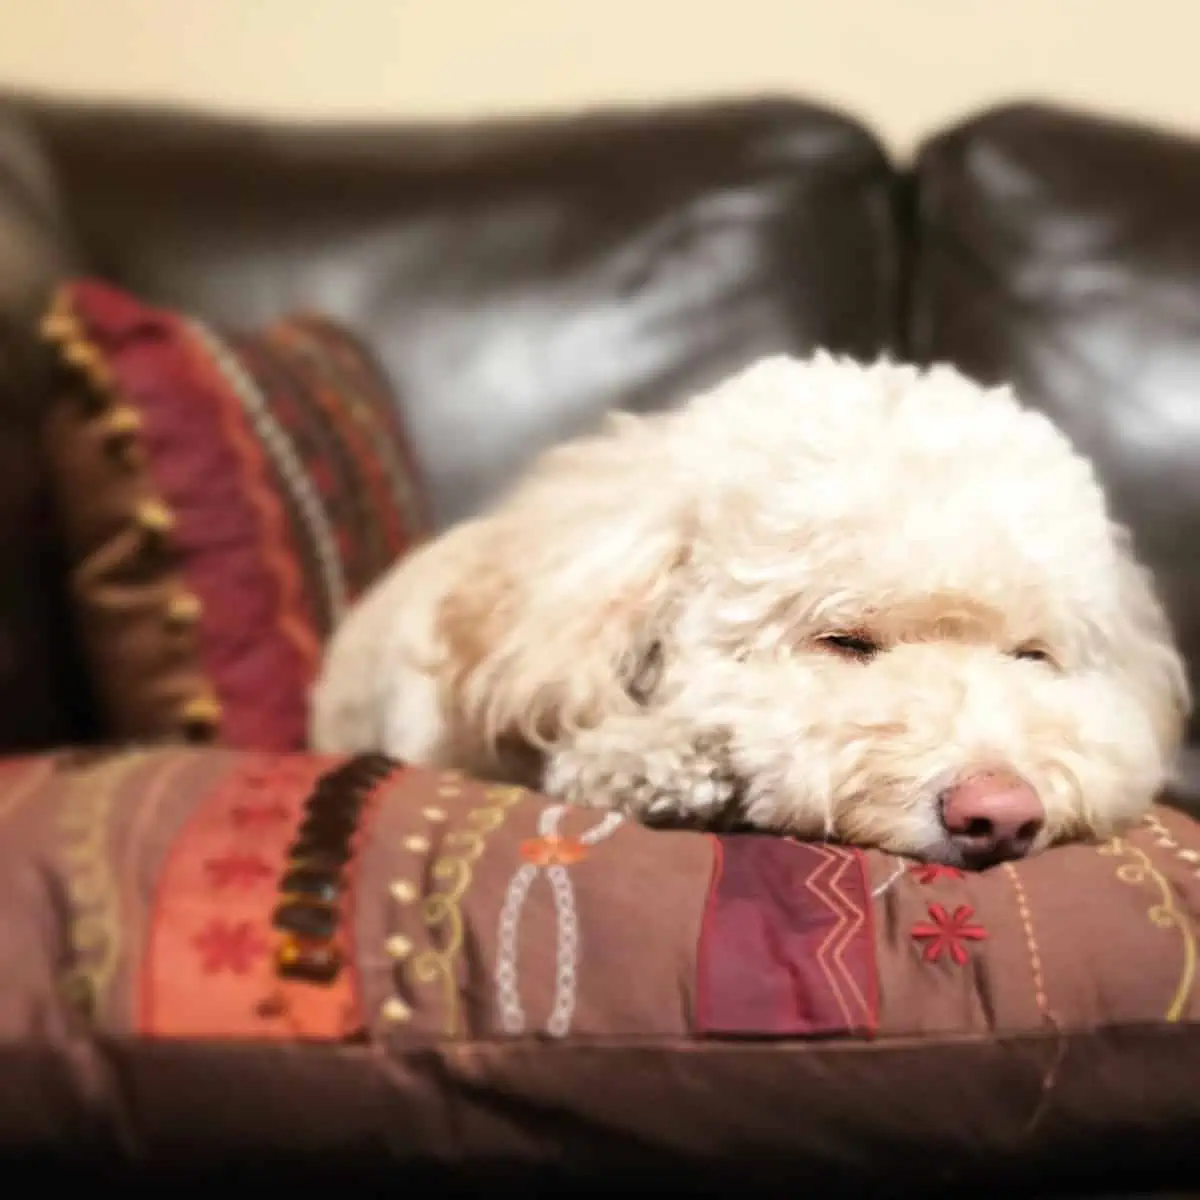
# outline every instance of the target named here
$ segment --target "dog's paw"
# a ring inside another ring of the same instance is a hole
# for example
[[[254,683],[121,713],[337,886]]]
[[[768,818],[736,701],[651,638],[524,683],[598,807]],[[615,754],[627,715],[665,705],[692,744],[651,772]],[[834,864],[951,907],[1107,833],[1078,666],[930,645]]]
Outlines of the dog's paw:
[[[706,826],[718,823],[728,814],[738,795],[738,782],[730,765],[726,741],[719,733],[690,738],[678,745],[663,745],[649,751],[624,745],[611,736],[611,731],[598,730],[580,735],[574,742],[551,755],[546,764],[542,790],[570,804],[619,810],[648,825]]]

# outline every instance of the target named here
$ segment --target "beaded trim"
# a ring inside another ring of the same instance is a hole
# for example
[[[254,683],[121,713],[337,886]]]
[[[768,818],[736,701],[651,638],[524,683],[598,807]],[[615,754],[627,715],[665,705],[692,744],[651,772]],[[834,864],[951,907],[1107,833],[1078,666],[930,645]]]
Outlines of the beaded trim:
[[[345,873],[353,853],[353,842],[360,828],[365,807],[377,789],[401,765],[384,755],[370,754],[355,757],[322,776],[305,803],[303,816],[278,885],[281,898],[271,921],[279,937],[275,954],[276,971],[281,978],[328,984],[336,978],[347,956],[341,935],[346,914],[347,879]]]
[[[149,489],[149,476],[141,470],[146,458],[140,439],[143,419],[133,401],[119,392],[116,380],[101,348],[94,343],[71,303],[69,283],[58,288],[41,323],[41,337],[56,350],[60,362],[84,385],[83,401],[92,413],[103,418],[105,450],[118,469],[137,473],[145,486],[140,499],[128,516],[130,528],[137,532],[142,554],[161,556],[167,553],[176,518],[167,504]],[[206,684],[182,703],[177,714],[180,731],[188,741],[211,742],[219,736],[222,715],[221,706],[211,685]],[[183,634],[197,625],[203,614],[200,598],[182,587],[175,588],[163,613],[164,626]]]

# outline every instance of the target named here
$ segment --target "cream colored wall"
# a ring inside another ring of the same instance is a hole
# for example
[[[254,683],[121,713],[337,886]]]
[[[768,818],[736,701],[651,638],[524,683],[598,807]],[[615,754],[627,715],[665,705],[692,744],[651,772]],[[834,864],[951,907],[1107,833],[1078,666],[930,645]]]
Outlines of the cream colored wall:
[[[455,117],[626,104],[770,91],[813,96],[848,107],[871,121],[899,149],[966,111],[1013,96],[1041,96],[1142,117],[1200,133],[1200,0],[0,0],[0,86],[30,86],[98,95],[161,99],[304,117]]]

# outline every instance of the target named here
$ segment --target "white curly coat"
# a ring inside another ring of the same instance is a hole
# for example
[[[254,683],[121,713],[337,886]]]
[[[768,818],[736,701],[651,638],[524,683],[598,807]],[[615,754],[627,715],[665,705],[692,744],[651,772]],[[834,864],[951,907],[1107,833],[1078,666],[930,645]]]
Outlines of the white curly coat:
[[[715,820],[735,801],[739,819],[761,829],[836,839],[929,858],[948,856],[935,798],[950,782],[998,765],[1031,782],[1047,812],[1035,849],[1068,838],[1106,835],[1143,812],[1169,773],[1189,706],[1185,673],[1151,583],[1110,514],[1092,468],[1044,416],[1021,407],[1008,389],[985,389],[948,367],[920,370],[886,361],[863,365],[821,354],[810,360],[766,358],[676,411],[639,418],[616,414],[601,432],[547,452],[495,511],[456,527],[395,566],[336,631],[313,700],[312,744],[322,751],[382,750],[400,758],[533,783],[570,802],[618,808],[647,819]]]

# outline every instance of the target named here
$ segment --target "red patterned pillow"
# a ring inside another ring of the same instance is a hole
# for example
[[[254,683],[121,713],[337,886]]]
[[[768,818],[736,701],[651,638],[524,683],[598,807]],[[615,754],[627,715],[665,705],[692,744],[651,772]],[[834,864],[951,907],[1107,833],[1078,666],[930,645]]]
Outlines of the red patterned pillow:
[[[308,695],[325,637],[352,600],[426,530],[426,511],[409,448],[387,380],[355,337],[328,320],[294,315],[258,332],[218,331],[180,313],[154,308],[107,284],[78,280],[60,290],[43,326],[63,365],[65,383],[48,416],[46,447],[70,560],[73,600],[108,735],[118,739],[212,739],[233,747],[284,750],[305,745]]]

